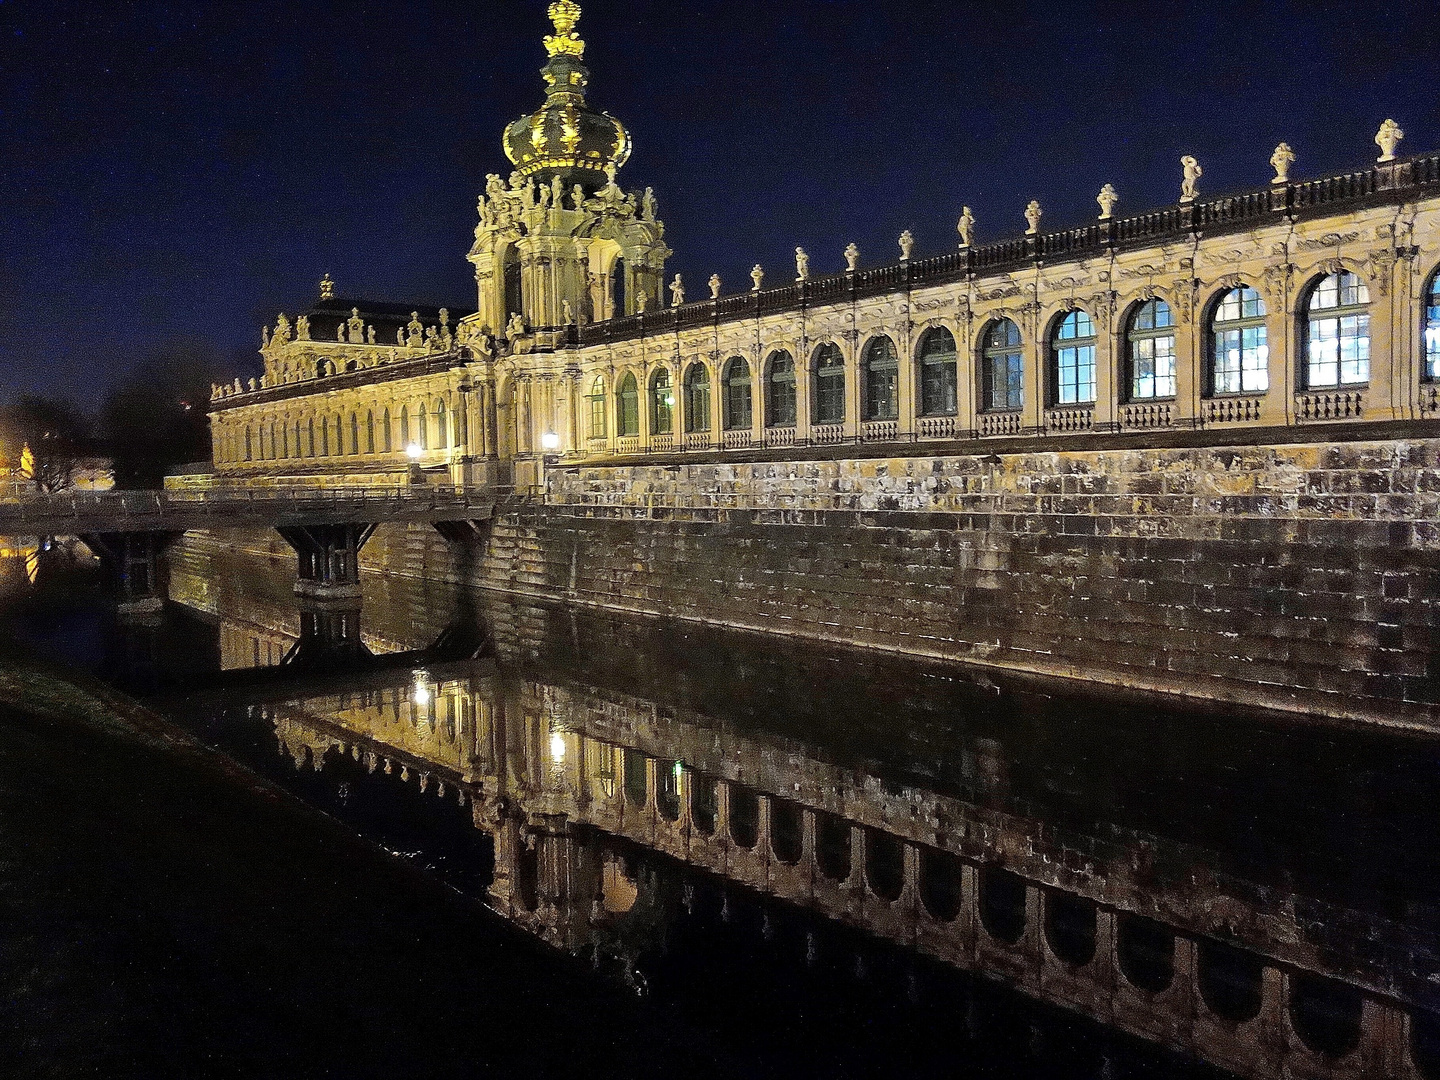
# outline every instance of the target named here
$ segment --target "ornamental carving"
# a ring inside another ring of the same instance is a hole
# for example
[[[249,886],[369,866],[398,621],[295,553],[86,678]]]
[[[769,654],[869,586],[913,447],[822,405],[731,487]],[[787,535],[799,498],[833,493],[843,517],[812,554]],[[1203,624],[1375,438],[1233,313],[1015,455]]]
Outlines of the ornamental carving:
[[[1368,259],[1368,263],[1373,286],[1380,296],[1388,296],[1391,284],[1394,267],[1400,253],[1390,249],[1373,252]]]
[[[1343,233],[1331,232],[1317,238],[1303,239],[1298,242],[1297,247],[1302,250],[1313,251],[1352,243],[1358,240],[1360,236],[1359,232],[1353,232]]]
[[[1119,273],[1121,277],[1132,279],[1144,277],[1148,278],[1167,273],[1165,267],[1152,264],[1142,264],[1135,267],[1120,269]]]

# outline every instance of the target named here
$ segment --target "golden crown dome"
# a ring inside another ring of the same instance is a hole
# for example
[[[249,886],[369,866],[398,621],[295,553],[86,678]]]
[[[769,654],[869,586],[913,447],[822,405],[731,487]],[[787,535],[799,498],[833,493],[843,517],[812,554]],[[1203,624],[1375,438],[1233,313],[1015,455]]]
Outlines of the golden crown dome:
[[[544,43],[550,60],[541,72],[547,86],[547,98],[541,109],[510,124],[503,135],[504,153],[523,176],[547,179],[558,173],[567,183],[580,183],[592,189],[605,182],[607,167],[612,163],[618,168],[628,160],[631,150],[630,134],[619,120],[590,108],[585,99],[590,74],[582,61],[586,45],[575,30],[582,13],[579,5],[571,0],[557,0],[547,8],[556,33],[545,36]]]

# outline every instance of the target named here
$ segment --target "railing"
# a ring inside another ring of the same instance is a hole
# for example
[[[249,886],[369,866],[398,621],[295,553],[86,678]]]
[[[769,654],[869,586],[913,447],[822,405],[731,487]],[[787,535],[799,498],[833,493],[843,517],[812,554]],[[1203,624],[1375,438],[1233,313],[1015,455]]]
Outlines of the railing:
[[[630,455],[639,453],[641,448],[640,439],[638,435],[633,436],[622,436],[617,439],[616,453]]]
[[[752,441],[752,432],[748,429],[724,431],[722,438],[723,449],[741,449],[750,448]]]
[[[1166,402],[1152,402],[1148,403],[1132,403],[1121,407],[1121,426],[1128,429],[1149,429],[1169,427],[1173,422],[1173,404]]]
[[[684,450],[705,450],[711,448],[711,434],[707,431],[686,433],[684,437]]]
[[[998,436],[1014,436],[1022,433],[1022,414],[1016,410],[1005,412],[983,413],[978,417],[979,433],[982,437]]]
[[[1233,423],[1258,421],[1261,417],[1263,397],[1225,397],[1209,399],[1204,403],[1203,417],[1204,423]]]
[[[844,424],[832,424],[812,425],[810,433],[810,444],[815,445],[833,445],[841,443],[845,440]]]
[[[1047,432],[1062,433],[1087,432],[1093,430],[1094,406],[1077,406],[1065,408],[1055,408],[1047,410],[1045,414],[1045,427]]]
[[[765,430],[765,446],[773,448],[786,448],[795,446],[795,427],[772,427]]]
[[[669,452],[675,448],[675,436],[669,432],[664,434],[655,434],[650,437],[650,449],[654,452]]]
[[[861,423],[861,438],[863,442],[879,442],[894,441],[898,433],[898,421],[892,420],[878,420]]]
[[[1297,394],[1295,398],[1295,414],[1297,422],[1310,422],[1349,419],[1357,419],[1363,416],[1364,404],[1364,395],[1362,390],[1347,391],[1311,392]]]
[[[1430,416],[1440,411],[1440,384],[1422,384],[1420,395],[1419,406],[1422,415]]]
[[[923,439],[953,438],[956,434],[957,422],[955,416],[934,416],[932,417],[922,417],[917,420],[917,434]]]

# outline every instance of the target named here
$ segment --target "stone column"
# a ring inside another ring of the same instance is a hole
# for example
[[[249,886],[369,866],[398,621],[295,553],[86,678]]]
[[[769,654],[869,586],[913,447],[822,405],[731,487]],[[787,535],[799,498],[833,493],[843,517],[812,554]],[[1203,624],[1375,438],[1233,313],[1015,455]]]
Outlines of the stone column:
[[[847,331],[843,336],[844,343],[841,347],[844,354],[846,375],[844,435],[852,441],[859,439],[863,397],[859,359],[860,343],[860,335],[858,331]]]
[[[1117,332],[1114,298],[1107,293],[1100,301],[1094,319],[1097,334],[1096,349],[1096,397],[1093,415],[1094,430],[1107,431],[1118,427],[1120,402],[1125,394],[1124,379],[1118,363]]]
[[[977,427],[977,397],[979,389],[981,364],[978,343],[974,335],[974,323],[962,315],[954,328],[957,351],[956,417],[956,435],[962,437],[975,431]]]
[[[897,388],[897,434],[902,441],[911,441],[916,427],[916,418],[919,408],[919,398],[917,390],[917,360],[915,354],[915,336],[912,322],[908,315],[903,330],[896,339],[898,369]]]
[[[812,344],[808,339],[802,337],[800,344],[800,353],[795,358],[796,423],[795,442],[797,446],[808,445],[813,414],[813,383]]]
[[[1418,378],[1411,378],[1410,337],[1404,330],[1408,288],[1404,292],[1403,270],[1391,251],[1378,253],[1379,263],[1371,262],[1376,272],[1367,280],[1370,298],[1370,361],[1369,386],[1365,393],[1364,419],[1403,419],[1412,416],[1409,387],[1418,384]]]
[[[1205,344],[1202,334],[1199,313],[1193,309],[1193,300],[1189,303],[1170,302],[1175,332],[1176,393],[1173,416],[1176,426],[1185,427],[1198,426],[1202,415],[1202,400],[1206,382],[1205,359]],[[1189,281],[1180,281],[1177,289],[1190,290]],[[1122,345],[1128,358],[1129,346],[1127,342]]]

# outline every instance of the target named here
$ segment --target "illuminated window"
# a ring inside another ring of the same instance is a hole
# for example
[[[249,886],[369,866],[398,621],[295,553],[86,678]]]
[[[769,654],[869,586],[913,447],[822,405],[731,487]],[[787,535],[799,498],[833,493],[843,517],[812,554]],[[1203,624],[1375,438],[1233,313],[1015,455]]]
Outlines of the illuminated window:
[[[993,324],[986,332],[982,354],[982,408],[986,411],[1003,411],[1020,409],[1023,404],[1023,345],[1018,327],[1010,319],[1002,319]]]
[[[639,400],[637,384],[633,373],[627,373],[621,381],[617,394],[617,434],[621,436],[633,436],[639,434]]]
[[[1435,379],[1440,378],[1440,272],[1431,278],[1427,292],[1424,331],[1425,374],[1427,378]]]
[[[589,438],[602,438],[606,436],[606,397],[603,377],[597,377],[592,384],[591,392],[588,398],[590,409]]]
[[[927,332],[923,338],[918,351],[921,397],[921,414],[927,416],[951,416],[956,414],[957,360],[957,349],[954,337],[946,328],[938,327]]]
[[[845,376],[843,355],[838,345],[828,342],[818,347],[813,357],[814,379],[814,399],[813,422],[817,424],[832,424],[843,423],[845,416]]]
[[[1051,345],[1054,402],[1058,405],[1094,403],[1096,393],[1096,336],[1093,321],[1087,312],[1076,310],[1063,317],[1055,330]]]
[[[862,361],[863,385],[865,390],[864,415],[866,420],[892,420],[898,417],[898,358],[894,342],[887,336],[880,336],[870,341],[865,348]]]
[[[740,430],[749,428],[752,423],[752,390],[750,372],[747,362],[739,357],[734,357],[727,362],[724,372],[722,388],[724,425],[727,430]]]
[[[703,364],[697,363],[692,365],[686,370],[684,388],[684,411],[685,431],[692,433],[708,432],[711,427],[710,381],[708,369]]]
[[[1306,384],[1310,389],[1367,383],[1369,376],[1369,296],[1367,286],[1351,271],[1341,271],[1326,276],[1318,282],[1311,292],[1307,304],[1306,340],[1307,354]]]
[[[1266,307],[1258,293],[1250,286],[1239,286],[1225,295],[1215,310],[1211,322],[1211,392],[1215,394],[1244,393],[1261,393],[1268,390],[1268,348],[1265,323]]]
[[[766,422],[769,427],[786,427],[795,425],[797,415],[794,359],[789,352],[781,350],[771,354],[767,362],[766,397]]]
[[[673,413],[675,401],[669,368],[660,367],[654,374],[651,381],[651,434],[671,434],[673,430]]]
[[[1172,312],[1166,302],[1156,299],[1143,304],[1131,317],[1128,332],[1130,375],[1130,399],[1136,402],[1176,396],[1175,351],[1176,342]]]

